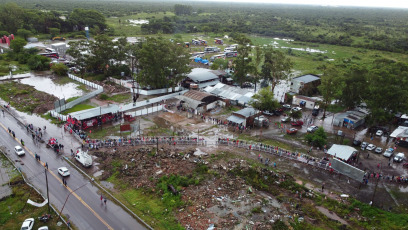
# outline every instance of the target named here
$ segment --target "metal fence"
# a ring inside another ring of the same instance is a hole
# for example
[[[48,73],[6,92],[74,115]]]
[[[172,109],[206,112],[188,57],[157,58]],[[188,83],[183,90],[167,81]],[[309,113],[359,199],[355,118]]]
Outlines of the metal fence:
[[[148,90],[140,89],[138,90],[139,94],[144,95],[156,95],[161,94],[174,92],[172,90],[172,88],[162,88],[164,89],[160,89]],[[132,80],[128,81],[117,79],[110,77],[109,76],[109,80],[117,84],[130,89],[132,90]],[[175,92],[181,91],[185,88],[178,86],[176,87],[175,88]]]

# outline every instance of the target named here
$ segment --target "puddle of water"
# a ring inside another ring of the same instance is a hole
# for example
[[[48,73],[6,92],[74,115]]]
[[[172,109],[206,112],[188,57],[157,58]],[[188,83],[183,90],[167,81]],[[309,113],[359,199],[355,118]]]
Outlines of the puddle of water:
[[[39,76],[33,74],[28,78],[20,79],[19,82],[27,85],[34,86],[35,89],[39,91],[45,92],[49,94],[53,95],[59,98],[65,98],[67,99],[72,97],[79,96],[83,95],[83,94],[82,90],[77,89],[78,84],[72,83],[68,83],[63,85],[59,85],[53,82],[51,78],[47,77]]]
[[[408,186],[404,187],[403,186],[399,186],[399,191],[402,192],[406,192],[404,193],[408,192]]]

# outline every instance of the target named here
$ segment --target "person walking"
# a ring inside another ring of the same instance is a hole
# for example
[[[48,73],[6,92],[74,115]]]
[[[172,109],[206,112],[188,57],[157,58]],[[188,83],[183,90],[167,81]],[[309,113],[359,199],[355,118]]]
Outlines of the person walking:
[[[325,184],[323,182],[322,187],[322,192],[324,192],[324,188]]]
[[[48,170],[48,163],[46,161],[45,166]]]
[[[107,199],[105,197],[104,202],[105,206],[106,205]]]
[[[103,200],[103,196],[102,193],[100,197],[101,203],[102,205]]]

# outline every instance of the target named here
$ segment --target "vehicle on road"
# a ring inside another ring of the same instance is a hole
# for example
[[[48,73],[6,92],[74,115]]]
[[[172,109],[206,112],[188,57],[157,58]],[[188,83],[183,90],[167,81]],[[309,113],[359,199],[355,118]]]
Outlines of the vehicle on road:
[[[354,140],[353,143],[354,146],[360,146],[361,145],[361,141],[359,140]]]
[[[365,150],[367,148],[368,144],[367,142],[362,142],[361,146],[361,150]]]
[[[393,148],[389,148],[384,152],[383,156],[389,158],[393,155],[394,149]]]
[[[54,41],[58,40],[59,41],[63,41],[67,40],[63,37],[53,37],[52,40]]]
[[[286,130],[287,134],[293,134],[297,133],[298,130],[295,128],[291,128]]]
[[[216,47],[206,47],[204,50],[205,53],[211,53],[220,52],[220,49]]]
[[[374,150],[376,147],[374,144],[370,144],[367,146],[367,150],[370,151]]]
[[[261,126],[265,128],[269,127],[269,121],[265,116],[261,115],[262,116],[257,117],[254,119],[254,123],[257,127],[261,127]]]
[[[314,106],[314,107],[312,111],[312,115],[314,116],[318,116],[319,112],[319,106],[318,105]]]
[[[311,126],[307,128],[307,132],[311,133],[315,132],[318,128],[318,126],[313,126],[315,125]]]
[[[69,176],[70,174],[69,170],[65,167],[60,167],[59,169],[58,167],[58,172],[61,176],[66,177],[64,176]]]
[[[24,149],[20,146],[15,146],[14,150],[15,152],[18,156],[22,156],[26,154],[25,153]]]
[[[303,121],[297,120],[299,121],[295,121],[290,124],[293,126],[302,126],[304,124]]]
[[[378,147],[374,150],[375,152],[376,153],[381,154],[383,150],[383,148],[379,147]]]
[[[33,228],[34,222],[34,218],[29,218],[25,220],[24,221],[22,225],[21,230],[32,230]]]
[[[382,136],[384,132],[382,130],[378,130],[376,133],[377,136]]]
[[[394,162],[398,162],[398,163],[402,162],[405,158],[405,157],[404,153],[403,153],[399,152],[401,153],[396,154],[394,158],[393,159]]]
[[[37,229],[39,230],[48,230],[48,227],[47,226],[43,226],[39,228]]]

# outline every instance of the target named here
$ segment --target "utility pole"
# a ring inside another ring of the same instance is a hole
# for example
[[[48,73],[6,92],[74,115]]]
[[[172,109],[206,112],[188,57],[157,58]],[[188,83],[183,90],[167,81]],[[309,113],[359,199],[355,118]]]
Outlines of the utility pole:
[[[50,213],[51,212],[50,209],[50,205],[49,194],[48,183],[47,172],[47,168],[43,168],[45,169],[46,184],[47,192],[48,206],[48,212]]]
[[[159,139],[160,138],[156,137],[157,150],[156,154],[158,154],[158,150],[159,150],[158,146],[159,142],[158,143]]]
[[[69,193],[66,199],[60,212],[59,211],[59,215],[57,219],[60,219],[61,215],[62,212],[65,206],[70,195],[79,189],[83,187],[89,183],[91,182],[88,182],[79,187]]]

